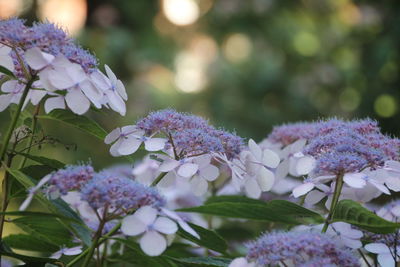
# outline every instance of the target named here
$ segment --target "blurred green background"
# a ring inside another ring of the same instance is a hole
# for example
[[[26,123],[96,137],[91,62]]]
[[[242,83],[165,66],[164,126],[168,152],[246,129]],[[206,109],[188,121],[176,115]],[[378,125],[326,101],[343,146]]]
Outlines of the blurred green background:
[[[157,1],[139,0],[116,0],[112,1],[90,0],[0,0],[0,17],[19,16],[27,19],[29,23],[35,20],[47,18],[66,28],[86,47],[97,55],[101,64],[108,64],[125,84],[129,95],[127,116],[123,117],[112,111],[87,114],[109,131],[116,127],[132,123],[152,110],[169,107],[182,111],[189,111],[209,118],[213,124],[236,132],[243,137],[259,140],[265,137],[274,125],[292,121],[309,120],[330,116],[349,118],[359,118],[369,116],[378,120],[386,133],[400,135],[399,118],[399,101],[400,1],[305,0],[301,1],[277,0],[164,0]],[[91,158],[95,166],[102,167],[125,159],[113,159],[108,153],[109,147],[89,136],[58,124],[43,122],[44,131],[68,144],[77,144],[77,151],[67,151],[61,145],[44,147],[36,153],[46,154],[68,163]],[[0,124],[2,132],[8,121],[6,112],[2,112]]]

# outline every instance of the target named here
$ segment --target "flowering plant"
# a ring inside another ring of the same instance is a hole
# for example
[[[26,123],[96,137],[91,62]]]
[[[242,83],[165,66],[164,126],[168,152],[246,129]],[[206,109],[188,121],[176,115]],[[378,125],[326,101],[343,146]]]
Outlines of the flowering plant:
[[[313,122],[288,124],[275,127],[265,140],[257,143],[213,126],[203,118],[169,109],[152,112],[131,125],[116,128],[108,133],[96,123],[83,115],[90,109],[109,108],[125,116],[127,95],[124,86],[107,65],[102,73],[95,57],[79,46],[61,29],[50,23],[38,23],[29,28],[21,19],[0,20],[0,111],[11,108],[12,114],[8,129],[4,132],[0,152],[1,167],[3,172],[0,219],[0,251],[2,266],[22,262],[29,266],[219,266],[241,267],[252,266],[374,266],[391,267],[400,262],[399,220],[400,216],[400,202],[395,200],[379,208],[373,201],[380,196],[400,192],[400,140],[382,133],[376,121],[370,119],[347,121],[335,118]],[[30,148],[54,141],[50,138],[38,138],[37,128],[41,119],[61,121],[91,134],[110,146],[110,154],[114,157],[127,157],[139,151],[146,153],[141,160],[132,164],[113,166],[97,171],[90,162],[67,165],[55,159],[33,155]],[[4,224],[14,224],[26,233],[4,236]],[[24,198],[17,212],[8,210],[9,202],[17,198]],[[47,212],[28,211],[32,200],[38,201]],[[21,119],[31,104],[35,108],[30,120]],[[28,166],[27,159],[37,163]]]

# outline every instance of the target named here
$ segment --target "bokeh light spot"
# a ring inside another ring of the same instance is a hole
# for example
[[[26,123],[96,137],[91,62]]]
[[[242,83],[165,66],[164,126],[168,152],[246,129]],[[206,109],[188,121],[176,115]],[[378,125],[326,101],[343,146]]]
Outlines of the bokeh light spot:
[[[394,97],[388,94],[382,94],[375,100],[374,107],[375,111],[379,116],[384,117],[390,117],[394,115],[396,113],[397,109],[397,105],[396,101]]]
[[[235,63],[243,61],[249,58],[250,55],[252,50],[252,43],[250,39],[245,34],[239,33],[234,33],[227,38],[223,46],[223,52],[225,57],[230,61]]]
[[[17,16],[22,12],[23,6],[23,0],[0,0],[0,18],[4,19],[5,18],[14,17],[12,16]]]
[[[314,55],[319,51],[320,47],[320,42],[316,36],[314,34],[307,32],[302,31],[294,35],[293,45],[296,51],[300,54],[304,56],[310,56]]]
[[[174,24],[181,26],[189,25],[194,23],[199,17],[200,13],[199,7],[194,0],[163,0],[163,11],[168,20]]]
[[[354,111],[359,105],[361,101],[361,97],[358,91],[352,88],[347,88],[340,94],[339,99],[339,104],[342,110],[349,112]]]
[[[53,22],[62,27],[68,31],[70,35],[76,35],[79,31],[84,25],[86,20],[87,8],[87,4],[85,0],[41,0],[37,3],[39,3],[38,15],[41,20],[47,20]]]

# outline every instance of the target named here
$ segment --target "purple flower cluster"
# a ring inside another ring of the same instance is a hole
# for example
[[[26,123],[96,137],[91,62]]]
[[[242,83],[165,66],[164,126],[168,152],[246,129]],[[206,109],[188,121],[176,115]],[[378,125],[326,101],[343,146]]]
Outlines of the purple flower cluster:
[[[346,122],[334,119],[323,122],[319,122],[318,131],[318,135],[311,139],[303,152],[317,159],[317,164],[315,169],[317,174],[335,174],[351,172],[358,172],[367,167],[374,168],[382,166],[386,160],[397,160],[399,156],[400,146],[399,140],[382,134],[376,122],[370,120],[352,121]]]
[[[265,234],[255,241],[247,245],[248,250],[247,259],[253,261],[262,266],[273,265],[277,265],[281,262],[287,263],[291,266],[326,266],[324,265],[309,265],[324,258],[330,264],[329,266],[354,267],[359,266],[358,260],[349,249],[340,246],[328,236],[323,234],[308,232],[274,232]]]
[[[49,182],[49,184],[54,186],[62,195],[66,195],[69,191],[80,190],[88,181],[92,179],[95,173],[93,167],[89,165],[78,165],[76,166],[68,166],[64,169],[62,169],[52,173]]]
[[[26,26],[24,20],[14,18],[4,20],[0,20],[0,43],[7,45],[16,49],[21,56],[24,50],[36,47],[42,51],[51,54],[55,56],[59,55],[63,55],[72,62],[81,65],[85,71],[85,72],[90,73],[96,69],[98,64],[97,58],[81,47],[74,43],[74,39],[70,38],[64,30],[49,22],[37,23],[30,27]],[[18,71],[20,68],[15,51],[13,51],[11,55],[13,57],[16,68],[16,74],[20,74]]]
[[[316,257],[316,258],[311,259],[306,263],[300,264],[298,267],[335,267],[340,267],[340,266],[332,262],[333,261],[329,258]]]
[[[279,126],[275,126],[272,131],[268,137],[268,140],[274,143],[280,143],[285,146],[290,144],[300,139],[304,139],[308,140],[314,137],[317,133],[317,123],[299,122],[298,123],[284,124]]]
[[[227,154],[228,158],[232,158],[239,154],[243,145],[243,140],[237,135],[215,128],[202,118],[194,115],[176,112],[174,109],[166,109],[150,113],[147,117],[145,117],[138,121],[136,125],[148,135],[152,135],[158,133],[163,133],[169,138],[171,138],[178,155],[188,156],[213,152],[221,152]]]
[[[156,189],[148,187],[125,177],[114,175],[110,172],[102,172],[95,175],[81,190],[82,199],[88,202],[91,207],[95,209],[107,207],[113,210],[127,211],[138,208],[142,206],[148,205],[159,208],[165,205],[165,201],[159,194]]]

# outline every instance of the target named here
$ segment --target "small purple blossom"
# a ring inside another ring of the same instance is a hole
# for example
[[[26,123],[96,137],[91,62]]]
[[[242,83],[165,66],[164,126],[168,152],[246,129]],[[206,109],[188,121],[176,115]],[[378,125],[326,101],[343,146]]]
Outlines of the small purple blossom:
[[[90,180],[91,180],[95,173],[93,167],[89,165],[77,165],[75,166],[68,166],[55,172],[51,174],[50,173],[51,177],[49,181],[49,184],[54,186],[62,195],[66,195],[70,191],[79,190]]]
[[[317,123],[301,122],[296,123],[285,124],[274,127],[270,135],[268,136],[268,140],[274,143],[280,143],[285,146],[290,144],[300,139],[307,139],[307,140],[312,138],[317,134],[316,130],[317,130]]]
[[[330,263],[331,264],[343,267],[353,267],[360,266],[356,257],[352,254],[351,250],[339,245],[327,235],[317,233],[305,232],[271,232],[263,235],[255,241],[248,244],[248,252],[247,256],[248,260],[254,261],[261,266],[273,265],[277,265],[281,262],[284,262],[291,266],[297,266],[308,263],[313,260],[320,258],[329,259]],[[314,266],[312,265],[304,265],[307,266]]]
[[[156,189],[148,187],[122,176],[113,175],[108,172],[102,172],[94,176],[92,180],[87,183],[81,190],[82,199],[88,202],[90,206],[94,209],[104,208],[107,207],[113,210],[119,210],[126,211],[139,208],[139,207],[148,205],[157,208],[159,208],[165,205],[165,201],[159,194]]]
[[[202,118],[194,115],[176,112],[174,109],[166,109],[164,110],[156,111],[151,113],[146,117],[139,120],[136,125],[139,129],[144,130],[146,135],[153,135],[158,133],[166,135],[167,138],[171,139],[173,143],[168,144],[168,147],[174,145],[178,155],[186,156],[190,156],[212,152],[218,152],[225,153],[230,159],[238,155],[242,149],[243,144],[243,140],[238,136],[220,129],[217,129],[207,123],[209,122]]]

